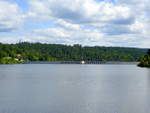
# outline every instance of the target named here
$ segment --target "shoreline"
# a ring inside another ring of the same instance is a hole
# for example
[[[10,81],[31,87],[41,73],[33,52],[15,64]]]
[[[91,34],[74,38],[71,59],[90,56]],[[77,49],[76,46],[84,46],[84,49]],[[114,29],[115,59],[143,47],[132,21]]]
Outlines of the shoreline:
[[[86,61],[83,63],[80,61],[33,61],[29,62],[25,62],[20,64],[125,64],[130,65],[128,64],[134,65],[136,65],[140,62],[128,62],[114,61],[110,61],[106,62],[102,61]]]

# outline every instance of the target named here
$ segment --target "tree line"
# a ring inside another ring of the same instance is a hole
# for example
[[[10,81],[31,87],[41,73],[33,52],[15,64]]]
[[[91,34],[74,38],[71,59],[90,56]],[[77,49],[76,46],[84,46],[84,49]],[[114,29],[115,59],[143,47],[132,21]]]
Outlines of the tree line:
[[[84,46],[84,47],[78,44],[72,45],[52,44],[33,43],[25,42],[20,42],[22,43],[10,44],[4,44],[0,43],[0,62],[1,64],[14,63],[20,63],[30,61],[82,61],[80,60],[89,61],[138,61],[140,57],[146,54],[146,49],[131,48],[117,47],[106,47],[94,46],[92,47],[88,46]]]

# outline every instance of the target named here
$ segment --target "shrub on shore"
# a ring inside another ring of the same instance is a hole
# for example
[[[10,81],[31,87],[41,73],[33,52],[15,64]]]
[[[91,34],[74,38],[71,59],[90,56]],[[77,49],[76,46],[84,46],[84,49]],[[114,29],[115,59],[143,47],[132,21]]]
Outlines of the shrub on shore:
[[[143,56],[140,60],[140,64],[139,62],[138,66],[143,67],[150,67],[150,48],[147,53],[147,55]]]
[[[7,57],[2,57],[0,60],[0,64],[17,64],[23,62],[17,59],[18,58]]]

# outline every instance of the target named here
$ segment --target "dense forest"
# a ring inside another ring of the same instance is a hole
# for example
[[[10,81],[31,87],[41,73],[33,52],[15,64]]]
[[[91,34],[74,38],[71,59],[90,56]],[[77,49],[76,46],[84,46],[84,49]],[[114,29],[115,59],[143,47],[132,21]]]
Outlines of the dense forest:
[[[86,46],[82,47],[81,45],[76,44],[72,46],[71,45],[51,44],[32,43],[24,42],[20,42],[22,43],[12,44],[4,44],[0,43],[0,63],[3,64],[7,64],[20,63],[30,61],[79,61],[83,60],[88,61],[138,61],[140,57],[146,54],[146,49],[129,48],[117,47],[104,47],[96,46],[92,47]]]
[[[142,67],[150,67],[150,49],[149,49],[146,55],[141,58],[140,61],[139,66]]]

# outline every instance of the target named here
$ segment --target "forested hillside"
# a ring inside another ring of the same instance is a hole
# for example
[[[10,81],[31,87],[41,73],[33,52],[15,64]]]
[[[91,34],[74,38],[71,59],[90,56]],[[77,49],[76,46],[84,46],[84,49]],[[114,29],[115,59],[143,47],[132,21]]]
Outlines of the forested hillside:
[[[82,47],[82,46],[77,44],[72,46],[57,44],[47,44],[35,43],[21,42],[23,43],[11,44],[0,44],[0,63],[6,64],[7,63],[19,63],[27,61],[79,61],[83,60],[88,61],[135,61],[139,60],[139,58],[145,54],[147,50],[143,49],[132,48],[114,47],[101,47],[97,46],[91,47]]]

